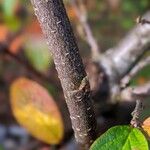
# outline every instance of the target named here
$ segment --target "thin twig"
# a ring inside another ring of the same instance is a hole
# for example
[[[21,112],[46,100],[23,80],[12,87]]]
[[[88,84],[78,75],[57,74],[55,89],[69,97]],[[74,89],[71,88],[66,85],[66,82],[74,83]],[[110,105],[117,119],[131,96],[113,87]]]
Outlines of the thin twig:
[[[140,127],[140,122],[139,118],[141,113],[143,109],[142,101],[140,100],[136,100],[136,106],[133,112],[132,113],[133,118],[132,119],[130,123],[132,126],[137,128]]]
[[[87,17],[87,11],[85,6],[83,2],[83,0],[78,1],[76,0],[71,0],[71,3],[74,8],[78,18],[79,18],[79,19],[81,26],[83,29],[85,33],[86,40],[90,47],[91,47],[92,57],[94,59],[96,59],[100,54],[100,49],[96,40],[89,25]]]
[[[33,67],[26,61],[25,61],[13,53],[11,51],[9,48],[8,44],[6,44],[0,43],[0,51],[2,54],[6,54],[12,58],[27,69],[31,73],[37,78],[43,81],[47,82],[51,84],[58,89],[58,88],[61,89],[58,87],[56,87],[56,82],[55,84],[54,80],[51,79],[46,76],[38,71],[33,68],[35,67]]]
[[[149,82],[143,85],[132,87],[125,88],[125,89],[121,91],[121,93],[120,97],[122,101],[135,101],[138,97],[138,99],[143,100],[148,99],[146,98],[150,97],[150,80]]]
[[[146,97],[149,97],[150,95],[150,80],[149,82],[143,85],[137,86],[139,87],[134,87],[132,91],[133,95],[138,95],[136,96],[140,97],[141,100]]]
[[[150,21],[141,17],[140,15],[136,20],[136,22],[143,25],[146,24],[150,24]]]
[[[145,67],[145,66],[150,65],[150,56],[146,57],[148,58],[145,58],[135,65],[131,70],[121,81],[121,87],[123,88],[127,86],[132,78],[136,76],[139,71]]]

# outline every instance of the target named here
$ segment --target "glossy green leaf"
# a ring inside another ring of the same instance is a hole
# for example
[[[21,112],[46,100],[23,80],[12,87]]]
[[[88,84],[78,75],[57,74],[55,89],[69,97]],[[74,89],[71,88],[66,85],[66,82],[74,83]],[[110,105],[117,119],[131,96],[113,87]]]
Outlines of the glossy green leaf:
[[[140,130],[136,128],[133,128],[129,126],[115,126],[117,127],[113,127],[110,129],[96,140],[92,145],[90,149],[91,150],[148,150],[148,143],[146,139]]]

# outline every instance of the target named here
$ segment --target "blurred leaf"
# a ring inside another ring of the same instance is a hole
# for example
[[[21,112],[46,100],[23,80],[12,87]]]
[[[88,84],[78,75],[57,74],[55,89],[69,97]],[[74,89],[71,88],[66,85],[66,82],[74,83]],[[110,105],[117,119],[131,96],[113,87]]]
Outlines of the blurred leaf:
[[[77,20],[77,18],[78,20],[77,15],[75,11],[74,7],[70,6],[68,6],[67,9],[67,13],[70,19],[73,20]]]
[[[3,9],[5,16],[13,16],[14,15],[14,11],[18,0],[3,0]]]
[[[134,77],[131,81],[131,85],[140,85],[146,83],[149,79],[150,81],[150,73],[149,75],[150,71],[150,65],[148,65],[145,67],[141,70],[140,70],[136,76],[137,77]]]
[[[117,11],[119,9],[120,3],[122,1],[118,0],[108,0],[108,2],[109,6],[112,11]]]
[[[124,20],[123,21],[124,17],[121,22],[122,27],[125,29],[130,29],[135,23],[132,19],[128,19]]]
[[[148,144],[146,139],[140,130],[136,128],[133,128],[129,126],[115,126],[117,127],[113,127],[110,129],[96,140],[92,145],[91,148],[91,150],[125,150],[148,150]]]
[[[149,1],[147,0],[143,0],[141,1],[140,2],[140,3],[142,7],[146,7],[146,9],[149,5]]]
[[[140,118],[138,119],[143,120],[144,120],[150,116],[150,108],[149,110],[150,106],[150,97],[148,97],[143,100],[145,101],[142,101],[144,108],[141,114],[140,113]]]
[[[9,31],[8,27],[6,25],[0,24],[0,42],[5,42],[7,38]]]
[[[4,149],[2,145],[0,145],[0,150],[4,150]]]
[[[48,94],[47,90],[34,81],[24,78],[18,78],[11,86],[10,91],[11,105],[13,113],[18,122],[23,126],[35,137],[49,144],[58,144],[61,140],[63,136],[63,124],[61,116],[56,104],[55,103],[53,98]]]
[[[123,6],[122,9],[124,12],[131,14],[131,15],[136,13],[140,13],[140,14],[145,12],[147,8],[148,10],[149,6],[149,0],[136,1],[126,0],[127,1],[123,1],[122,6]]]
[[[24,35],[22,35],[24,34],[20,35],[14,38],[12,42],[11,43],[9,48],[12,53],[16,54],[20,49],[23,44],[24,40]]]
[[[44,41],[41,37],[37,37],[33,36],[34,37],[30,37],[26,40],[25,49],[25,54],[27,57],[29,61],[38,71],[43,72],[47,71],[50,66],[52,63],[52,58],[48,49],[47,45],[45,43],[45,39]]]
[[[135,6],[133,6],[131,1],[126,0],[125,2],[124,0],[123,6],[123,10],[127,12],[132,12],[134,7]]]
[[[4,17],[5,23],[9,28],[11,31],[15,32],[21,27],[22,23],[21,22],[17,17],[13,16],[12,17],[10,16],[6,16]]]
[[[50,84],[47,82],[46,81],[44,85],[51,94],[51,95],[58,96],[58,92],[56,88],[51,84]]]
[[[40,26],[38,20],[34,18],[34,19],[31,23],[27,24],[26,28],[26,32],[30,34],[37,34],[42,35],[41,27]]]
[[[143,123],[142,127],[143,129],[148,135],[150,138],[150,117],[148,117]]]

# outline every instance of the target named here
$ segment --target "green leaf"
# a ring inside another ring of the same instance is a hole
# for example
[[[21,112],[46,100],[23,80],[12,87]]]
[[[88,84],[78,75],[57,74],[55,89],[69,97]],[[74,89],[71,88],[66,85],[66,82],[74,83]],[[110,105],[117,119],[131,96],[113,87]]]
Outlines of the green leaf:
[[[148,150],[148,143],[146,139],[140,130],[136,128],[133,128],[129,126],[115,126],[117,127],[113,127],[110,129],[104,134],[97,139],[92,145],[90,149],[91,150]]]
[[[0,145],[0,150],[4,150],[4,149],[2,145]]]
[[[7,25],[7,28],[8,26],[10,30],[14,32],[17,32],[21,26],[22,25],[21,22],[17,17],[13,16],[4,16],[4,20],[6,25]]]
[[[132,79],[130,84],[132,85],[130,86],[140,85],[138,84],[143,84],[150,80],[150,74],[149,76],[150,70],[150,65],[148,65],[146,66],[138,72],[136,76]]]
[[[15,0],[4,0],[3,3],[3,10],[5,15],[8,16],[13,16],[14,12],[14,9],[17,3],[17,1]]]
[[[52,63],[52,58],[48,49],[47,45],[45,44],[45,40],[44,40],[40,37],[36,37],[32,36],[34,37],[28,37],[27,41],[26,39],[25,50],[25,54],[27,58],[34,68],[41,72],[46,72],[51,65]]]

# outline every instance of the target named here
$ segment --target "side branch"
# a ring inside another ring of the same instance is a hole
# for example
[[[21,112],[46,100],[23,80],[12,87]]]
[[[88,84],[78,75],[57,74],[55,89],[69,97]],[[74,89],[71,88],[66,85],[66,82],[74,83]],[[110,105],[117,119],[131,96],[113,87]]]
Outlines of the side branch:
[[[143,105],[141,100],[136,100],[136,105],[134,111],[132,113],[133,118],[132,119],[130,123],[133,127],[138,128],[136,127],[140,127],[140,122],[139,118],[141,113],[143,109]]]
[[[115,47],[109,50],[103,55],[99,58],[99,66],[103,68],[104,71],[107,76],[109,82],[110,94],[112,98],[111,98],[113,101],[120,91],[120,81],[136,64],[139,61],[146,51],[148,51],[150,47],[150,25],[145,23],[146,24],[139,24],[133,29],[132,29],[126,37],[122,39],[120,43]],[[150,20],[150,10],[144,17],[145,19]]]
[[[35,69],[26,61],[25,61],[15,54],[13,54],[9,48],[10,47],[6,44],[2,43],[0,43],[0,54],[5,54],[9,56],[13,59],[20,64],[27,70],[31,73],[32,73],[32,75],[41,80],[49,83],[53,85],[54,87],[55,85],[55,88],[59,89],[59,88],[54,81],[55,80],[53,80],[50,78],[49,78]]]
[[[126,87],[126,86],[130,81],[133,77],[135,77],[138,72],[145,67],[145,66],[150,65],[150,57],[148,56],[149,57],[145,58],[135,65],[129,73],[129,74],[126,75],[121,81],[121,86],[122,88]]]
[[[121,92],[121,99],[124,101],[135,101],[137,99],[144,100],[148,98],[149,96],[150,98],[150,81],[147,83],[139,86],[131,87],[133,88],[129,87],[125,89]]]
[[[114,76],[114,78],[119,79],[120,79],[125,76],[141,57],[145,51],[147,51],[150,47],[150,25],[148,24],[139,24],[132,30],[129,33],[116,47],[109,50],[106,53],[104,57],[105,61],[104,68],[105,68],[109,69],[110,73],[110,76]],[[143,17],[146,18],[148,21],[150,18],[150,12],[149,12]],[[116,71],[113,71],[114,69]],[[103,59],[102,61],[103,64]],[[113,70],[112,69],[113,67]]]
[[[83,5],[83,0],[79,0],[79,2],[76,0],[71,0],[71,2],[79,19],[81,26],[83,29],[85,33],[85,37],[87,42],[91,48],[92,58],[95,60],[100,54],[100,49],[96,40],[94,36],[93,35],[92,31],[88,23],[87,15],[87,11],[84,4]]]
[[[47,43],[52,53],[54,60],[55,65],[62,85],[65,97],[69,110],[71,118],[72,124],[77,142],[87,150],[91,144],[96,137],[95,131],[96,125],[95,117],[94,112],[92,106],[90,92],[89,83],[86,77],[86,75],[81,58],[80,57],[79,52],[73,33],[71,26],[64,7],[62,0],[31,0],[37,17],[40,23],[43,32],[47,40]]]

